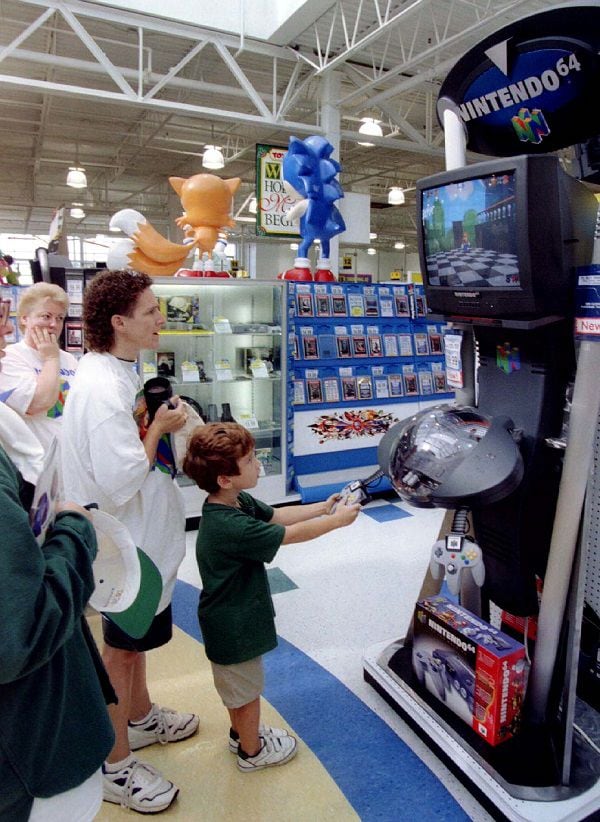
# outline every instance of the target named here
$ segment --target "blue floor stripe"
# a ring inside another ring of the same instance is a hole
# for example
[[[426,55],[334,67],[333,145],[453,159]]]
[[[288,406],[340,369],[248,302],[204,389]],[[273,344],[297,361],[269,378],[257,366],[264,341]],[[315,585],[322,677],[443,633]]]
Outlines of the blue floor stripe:
[[[264,657],[266,678],[265,698],[294,728],[327,770],[363,822],[393,822],[418,816],[420,822],[452,822],[469,819],[443,785],[396,734],[342,683],[297,648],[280,637],[278,648]],[[198,590],[189,584],[178,580],[173,601],[174,623],[185,633],[202,642],[197,619]]]

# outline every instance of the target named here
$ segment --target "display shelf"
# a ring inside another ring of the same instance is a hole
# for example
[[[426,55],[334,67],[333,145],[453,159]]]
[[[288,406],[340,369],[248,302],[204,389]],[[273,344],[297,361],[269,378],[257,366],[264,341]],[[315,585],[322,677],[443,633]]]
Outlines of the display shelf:
[[[305,473],[325,472],[334,466],[345,472],[346,481],[356,478],[356,471],[368,462],[375,462],[377,444],[389,426],[428,405],[452,401],[454,394],[447,385],[444,352],[444,323],[428,319],[425,297],[421,285],[332,283],[291,283],[289,291],[290,341],[293,382],[291,389],[294,420],[294,455],[295,487],[303,494],[305,488],[329,484],[312,477],[309,483],[304,481]]]
[[[279,502],[286,497],[287,475],[285,385],[287,374],[286,319],[284,310],[286,283],[246,281],[184,281],[176,279],[156,278],[152,286],[167,324],[161,331],[158,351],[142,351],[140,358],[140,372],[144,382],[155,376],[165,376],[170,380],[174,393],[183,397],[208,421],[218,421],[223,417],[242,423],[255,438],[257,454],[262,466],[262,475],[253,494],[267,502]],[[200,513],[203,496],[186,478],[180,476],[179,481],[186,500],[186,515],[195,518]]]

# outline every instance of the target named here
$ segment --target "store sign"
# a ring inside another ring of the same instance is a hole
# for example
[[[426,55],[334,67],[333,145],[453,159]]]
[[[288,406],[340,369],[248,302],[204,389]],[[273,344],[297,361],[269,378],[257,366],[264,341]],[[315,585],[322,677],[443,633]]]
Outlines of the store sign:
[[[257,202],[256,225],[256,234],[260,236],[300,237],[299,225],[290,221],[287,215],[297,199],[286,193],[283,183],[282,164],[287,152],[286,148],[262,144],[257,144],[256,149],[256,194]]]
[[[468,149],[494,156],[510,156],[522,153],[546,153],[584,141],[600,132],[600,108],[596,102],[600,77],[600,6],[574,6],[555,9],[531,16],[500,30],[467,53],[453,68],[442,85],[438,101],[438,115],[442,122],[444,109],[449,106],[457,111],[466,128]]]
[[[585,267],[577,268],[577,285],[575,290],[576,300],[574,331],[577,339],[593,340],[600,341],[600,265],[592,265]]]

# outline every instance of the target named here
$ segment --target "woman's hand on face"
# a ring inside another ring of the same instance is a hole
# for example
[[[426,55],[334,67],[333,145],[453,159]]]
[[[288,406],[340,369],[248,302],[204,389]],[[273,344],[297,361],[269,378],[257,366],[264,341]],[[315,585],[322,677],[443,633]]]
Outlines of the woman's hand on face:
[[[41,327],[34,327],[31,331],[31,335],[34,346],[43,362],[54,359],[58,360],[60,357],[60,350],[56,334],[50,332],[47,328]]]

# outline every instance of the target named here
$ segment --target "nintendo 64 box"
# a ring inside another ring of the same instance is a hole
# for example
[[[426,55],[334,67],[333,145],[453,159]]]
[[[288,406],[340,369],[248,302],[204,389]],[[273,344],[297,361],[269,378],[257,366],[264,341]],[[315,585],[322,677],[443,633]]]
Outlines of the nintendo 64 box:
[[[522,644],[443,596],[433,596],[417,603],[415,611],[412,663],[417,679],[431,693],[462,719],[489,744],[494,746],[513,736],[518,730],[529,668]]]

